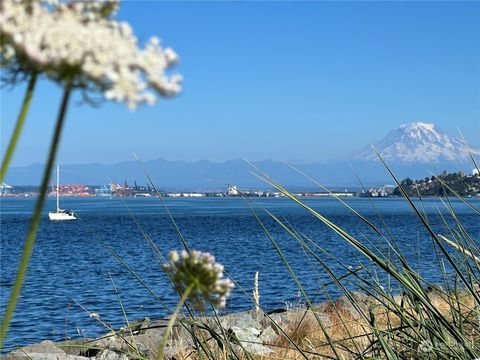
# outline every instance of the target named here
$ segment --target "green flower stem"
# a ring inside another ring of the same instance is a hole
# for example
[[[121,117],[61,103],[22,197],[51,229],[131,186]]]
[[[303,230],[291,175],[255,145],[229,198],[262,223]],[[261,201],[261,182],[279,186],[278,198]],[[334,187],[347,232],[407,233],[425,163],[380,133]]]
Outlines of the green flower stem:
[[[61,136],[70,96],[72,89],[72,85],[69,81],[65,87],[60,109],[58,115],[54,132],[48,155],[47,164],[44,169],[43,179],[41,184],[39,197],[37,199],[29,230],[26,237],[24,246],[14,285],[11,291],[9,300],[2,320],[0,336],[0,349],[2,348],[6,337],[10,321],[13,315],[21,290],[25,277],[31,255],[35,241],[37,232],[41,217],[42,210],[47,193],[50,176],[54,163],[57,150]]]
[[[18,116],[16,124],[7,149],[2,162],[0,169],[0,183],[4,181],[5,177],[19,138],[28,112],[36,83],[37,77],[37,73],[33,72],[30,78],[28,86],[25,94],[20,112]]]
[[[185,302],[189,296],[195,285],[196,284],[190,284],[186,289],[183,294],[174,311],[170,318],[167,328],[163,336],[161,344],[158,352],[156,358],[158,360],[164,360],[164,352],[174,324],[179,313]]]

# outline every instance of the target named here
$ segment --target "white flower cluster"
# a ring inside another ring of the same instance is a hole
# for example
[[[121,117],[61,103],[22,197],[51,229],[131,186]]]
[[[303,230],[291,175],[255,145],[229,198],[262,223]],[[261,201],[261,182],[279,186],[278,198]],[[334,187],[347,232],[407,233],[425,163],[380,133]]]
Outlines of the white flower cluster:
[[[38,0],[5,0],[0,2],[0,57],[5,68],[19,66],[25,71],[32,71],[45,74],[56,81],[72,80],[75,87],[101,90],[107,99],[126,103],[132,109],[142,103],[154,104],[156,98],[153,90],[162,96],[174,96],[181,90],[181,75],[166,75],[167,69],[178,62],[178,57],[171,48],[163,49],[158,39],[153,37],[143,49],[138,47],[138,42],[129,24],[112,20],[111,15],[116,11],[117,1],[108,0],[98,1],[43,2]]]
[[[170,261],[163,265],[164,269],[169,275],[177,291],[181,294],[188,288],[192,287],[189,298],[193,307],[199,310],[205,310],[205,303],[209,303],[217,307],[224,307],[234,285],[231,280],[223,278],[223,266],[215,262],[214,256],[208,253],[203,253],[199,251],[191,251],[190,255],[186,250],[179,253],[176,251],[171,251],[169,255]]]

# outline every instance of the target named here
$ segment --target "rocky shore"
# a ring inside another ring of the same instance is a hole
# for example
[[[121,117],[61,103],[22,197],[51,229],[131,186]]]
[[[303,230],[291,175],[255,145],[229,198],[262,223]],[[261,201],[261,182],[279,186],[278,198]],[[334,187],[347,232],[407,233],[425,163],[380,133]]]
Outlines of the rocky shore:
[[[281,335],[282,328],[294,327],[301,322],[309,322],[313,320],[313,313],[304,309],[289,309],[266,314],[254,310],[221,316],[217,318],[211,317],[196,318],[194,322],[186,317],[174,330],[166,352],[166,359],[182,359],[189,349],[194,349],[195,345],[189,330],[194,323],[204,329],[209,328],[214,333],[221,334],[232,339],[232,344],[242,350],[254,355],[267,355],[274,351],[271,346],[276,342]],[[56,343],[48,340],[32,345],[20,348],[3,356],[2,359],[7,360],[33,359],[40,360],[123,360],[135,358],[154,358],[163,335],[167,326],[168,319],[152,320],[146,318],[141,321],[131,324],[130,328],[107,333],[99,338],[74,340]],[[321,319],[328,322],[328,316],[324,315]]]
[[[348,298],[344,296],[336,300],[316,305],[313,310],[300,306],[294,308],[267,313],[257,310],[253,310],[216,317],[183,317],[174,328],[165,351],[165,359],[197,359],[195,353],[199,347],[203,347],[202,352],[210,351],[210,358],[225,358],[227,352],[241,355],[240,359],[248,358],[277,359],[298,359],[296,346],[301,346],[305,351],[315,355],[319,348],[329,350],[324,331],[328,332],[330,339],[346,349],[353,346],[351,339],[355,337],[355,346],[365,348],[365,354],[370,354],[368,336],[372,335],[366,314],[375,315],[376,326],[380,329],[389,329],[393,326],[399,326],[399,319],[393,314],[389,315],[387,310],[379,300],[359,292],[350,292]],[[154,359],[168,324],[168,319],[153,320],[146,318],[125,328],[110,332],[96,339],[81,339],[55,343],[49,340],[18,349],[2,356],[2,360],[22,360],[26,359],[45,360],[109,360]],[[427,293],[431,303],[442,313],[449,315],[451,298],[447,298],[444,292],[433,288]],[[455,295],[461,306],[468,310],[475,307],[474,299],[467,293],[460,292]],[[394,302],[403,307],[407,306],[404,297],[398,295],[391,298]],[[343,355],[348,358],[349,352],[345,350]],[[324,329],[320,331],[319,320]]]

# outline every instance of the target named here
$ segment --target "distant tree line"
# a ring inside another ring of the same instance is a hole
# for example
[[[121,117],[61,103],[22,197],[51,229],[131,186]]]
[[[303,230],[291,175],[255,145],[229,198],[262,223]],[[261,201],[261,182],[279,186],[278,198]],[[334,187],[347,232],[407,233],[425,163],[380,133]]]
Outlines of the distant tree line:
[[[441,175],[426,177],[420,180],[413,180],[409,178],[404,179],[399,183],[409,196],[440,196],[453,195],[454,192],[462,196],[480,196],[480,177],[478,174],[474,175],[467,175],[463,172],[447,173],[444,171]],[[394,191],[394,195],[402,195],[398,187]]]

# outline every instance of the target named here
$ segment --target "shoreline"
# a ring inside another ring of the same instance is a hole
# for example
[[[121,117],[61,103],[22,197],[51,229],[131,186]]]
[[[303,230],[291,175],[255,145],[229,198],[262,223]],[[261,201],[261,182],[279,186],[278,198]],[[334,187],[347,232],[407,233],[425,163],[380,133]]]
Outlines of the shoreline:
[[[185,316],[180,317],[172,333],[165,354],[166,359],[178,358],[178,354],[194,347],[187,326],[194,321],[197,325],[206,324],[219,333],[230,334],[238,339],[241,346],[246,351],[252,355],[266,355],[274,353],[275,343],[281,336],[283,330],[291,330],[304,323],[311,327],[315,317],[319,315],[323,322],[331,326],[332,322],[327,313],[333,303],[342,308],[347,308],[353,313],[357,312],[354,308],[347,305],[348,299],[344,296],[332,302],[326,302],[315,305],[314,311],[302,306],[295,308],[278,309],[267,312],[254,309],[226,314],[217,316],[198,316],[193,320]],[[28,359],[51,360],[124,360],[144,357],[150,359],[155,357],[157,349],[161,341],[168,322],[169,318],[153,319],[145,318],[138,321],[130,322],[130,326],[108,332],[95,338],[85,338],[55,342],[51,340],[47,340],[21,347],[0,356],[3,360],[21,360]],[[374,301],[363,294],[354,291],[353,294],[367,306]],[[92,312],[91,317],[96,318],[96,314]]]
[[[223,337],[228,338],[229,343],[237,352],[244,352],[255,358],[277,359],[277,351],[294,350],[286,339],[292,338],[302,344],[313,334],[320,333],[319,320],[332,336],[346,337],[345,332],[354,331],[357,337],[368,336],[368,332],[357,329],[359,323],[365,322],[364,326],[369,326],[364,317],[373,311],[378,317],[387,310],[377,298],[354,291],[335,300],[317,304],[311,309],[304,307],[271,311],[267,313],[256,309],[213,317],[180,318],[174,328],[165,352],[165,359],[184,359],[195,350],[196,345],[192,340],[191,330],[195,325],[196,337],[201,330],[212,339],[205,342],[210,346],[217,347]],[[155,358],[169,319],[165,318],[154,320],[146,318],[139,321],[130,323],[129,327],[111,331],[93,339],[86,338],[61,342],[54,342],[47,340],[17,349],[1,356],[5,360],[37,359],[42,360],[112,360],[147,359]],[[448,300],[441,288],[431,288],[427,295],[438,309],[443,309]],[[391,300],[401,305],[406,299],[400,295],[395,295]],[[462,292],[458,294],[464,301],[470,301],[468,295]],[[345,328],[347,322],[349,330]]]

